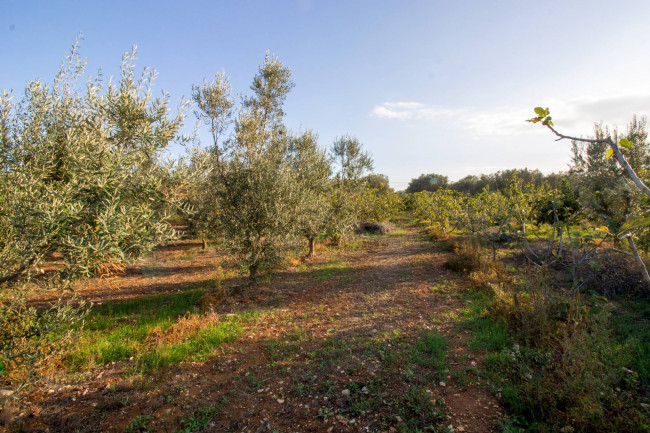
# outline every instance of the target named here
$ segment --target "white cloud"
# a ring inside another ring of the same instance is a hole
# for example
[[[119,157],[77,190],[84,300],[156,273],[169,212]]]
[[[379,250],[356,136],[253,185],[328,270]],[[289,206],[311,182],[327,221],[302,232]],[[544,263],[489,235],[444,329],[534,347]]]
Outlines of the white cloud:
[[[429,106],[425,104],[416,102],[385,102],[374,107],[371,114],[377,117],[382,118],[405,120],[433,120],[440,117],[447,118],[452,117],[458,114],[460,110],[447,109],[443,107],[433,106]]]
[[[544,130],[524,121],[534,116],[533,107],[500,106],[487,109],[453,108],[425,104],[417,102],[385,102],[372,108],[371,115],[375,117],[403,121],[438,122],[467,131],[473,138],[478,139],[488,136],[510,136],[514,134],[533,134]],[[567,133],[586,136],[592,132],[594,123],[602,121],[608,125],[622,127],[629,122],[634,114],[641,115],[650,115],[650,96],[640,95],[612,98],[588,98],[565,101],[551,99],[548,102],[554,122],[558,127],[570,129]]]
[[[467,130],[474,136],[509,134],[520,132],[526,132],[526,124],[524,123],[527,113],[510,107],[499,107],[489,110],[480,110],[465,108],[460,109],[429,105],[416,102],[385,102],[372,108],[371,115],[380,118],[399,120],[411,120],[432,122],[437,121],[444,122]]]
[[[573,130],[566,132],[575,135],[589,135],[593,130],[594,123],[603,121],[608,126],[623,128],[632,119],[633,115],[646,116],[650,114],[650,95],[634,96],[628,96],[605,98],[587,98],[553,102],[551,109],[554,121],[558,126]]]

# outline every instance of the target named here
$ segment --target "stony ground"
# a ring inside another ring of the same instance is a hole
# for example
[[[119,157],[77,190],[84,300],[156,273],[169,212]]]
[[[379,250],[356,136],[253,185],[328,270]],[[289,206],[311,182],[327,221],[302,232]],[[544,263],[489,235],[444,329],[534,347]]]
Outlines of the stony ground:
[[[77,375],[54,378],[30,395],[27,402],[10,415],[9,429],[20,431],[79,432],[400,432],[435,431],[496,432],[501,413],[496,397],[482,379],[480,354],[467,348],[469,336],[453,324],[463,307],[462,294],[467,284],[463,278],[443,268],[446,254],[421,235],[416,227],[402,227],[386,236],[362,236],[347,247],[320,250],[317,257],[307,262],[294,261],[293,266],[253,290],[240,291],[221,304],[207,294],[203,303],[205,314],[216,320],[247,310],[255,313],[238,340],[220,345],[206,361],[176,364],[152,373],[134,374],[127,362],[109,363]],[[120,278],[89,283],[77,290],[81,296],[100,304],[156,294],[177,293],[214,282],[214,271],[225,258],[190,241],[161,249]],[[225,278],[225,287],[238,288],[242,280]]]

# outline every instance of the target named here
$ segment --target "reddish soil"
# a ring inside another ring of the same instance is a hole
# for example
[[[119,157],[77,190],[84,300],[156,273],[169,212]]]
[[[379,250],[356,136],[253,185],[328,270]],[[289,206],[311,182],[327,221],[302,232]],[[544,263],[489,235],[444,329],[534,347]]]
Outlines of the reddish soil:
[[[258,289],[237,294],[222,305],[212,307],[220,314],[247,309],[259,310],[259,316],[238,341],[222,346],[207,362],[179,364],[154,374],[128,376],[126,362],[108,365],[75,378],[49,384],[30,394],[14,414],[7,414],[12,431],[39,432],[117,432],[132,431],[169,432],[185,431],[228,432],[408,432],[404,412],[417,419],[422,409],[441,408],[438,431],[493,432],[502,413],[497,400],[477,374],[482,358],[467,348],[467,334],[457,331],[450,318],[464,306],[456,295],[464,290],[465,279],[443,268],[446,253],[424,240],[415,228],[407,228],[405,234],[379,237],[362,237],[357,249],[326,250],[310,262],[276,274]],[[183,291],[204,285],[216,276],[216,267],[225,259],[212,249],[202,250],[197,242],[186,241],[154,252],[146,261],[128,269],[125,275],[108,280],[88,281],[77,289],[78,296],[94,302],[111,302],[153,294]],[[441,373],[425,366],[408,369],[405,361],[414,341],[428,329],[446,335],[450,345],[445,359],[450,371]],[[413,389],[424,389],[429,399],[417,407],[404,397]],[[240,287],[240,279],[226,280],[226,286]]]

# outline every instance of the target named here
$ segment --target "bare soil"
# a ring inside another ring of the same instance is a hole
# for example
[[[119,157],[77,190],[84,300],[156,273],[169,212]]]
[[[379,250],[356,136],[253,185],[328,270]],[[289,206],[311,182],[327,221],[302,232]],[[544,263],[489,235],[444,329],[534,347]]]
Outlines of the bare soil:
[[[174,432],[181,431],[232,432],[408,432],[402,413],[430,406],[410,406],[405,397],[412,388],[424,389],[433,407],[439,407],[444,414],[437,431],[494,432],[502,413],[497,398],[480,379],[481,355],[467,349],[467,334],[457,331],[451,318],[464,307],[458,296],[467,284],[463,278],[442,267],[447,254],[422,237],[416,227],[407,227],[397,235],[360,237],[355,248],[321,250],[315,258],[280,272],[257,288],[235,292],[224,304],[206,306],[222,315],[249,309],[259,311],[259,316],[238,341],[220,347],[207,362],[175,365],[157,373],[135,376],[128,373],[128,363],[115,363],[65,379],[57,379],[31,393],[9,418],[12,430],[30,432]],[[202,250],[199,242],[185,241],[160,249],[121,276],[109,279],[86,281],[76,289],[79,297],[96,303],[115,302],[154,294],[178,292],[213,284],[217,268],[226,258],[211,248]],[[450,371],[441,372],[425,367],[407,367],[408,349],[427,329],[446,335],[450,344],[445,361]],[[240,278],[229,278],[223,283],[231,289],[243,286]],[[47,294],[37,300],[47,302]]]

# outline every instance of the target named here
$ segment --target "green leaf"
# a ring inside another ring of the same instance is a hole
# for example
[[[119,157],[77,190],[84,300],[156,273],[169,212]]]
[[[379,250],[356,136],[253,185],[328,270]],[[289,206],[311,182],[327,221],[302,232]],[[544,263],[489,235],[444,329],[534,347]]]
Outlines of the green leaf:
[[[545,110],[541,107],[535,107],[534,110],[537,115],[541,117],[543,117],[547,115]]]
[[[633,142],[624,138],[620,140],[619,143],[620,146],[628,149],[633,147]]]
[[[614,149],[608,148],[604,159],[606,160],[612,157],[614,153],[613,150]]]

